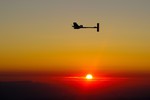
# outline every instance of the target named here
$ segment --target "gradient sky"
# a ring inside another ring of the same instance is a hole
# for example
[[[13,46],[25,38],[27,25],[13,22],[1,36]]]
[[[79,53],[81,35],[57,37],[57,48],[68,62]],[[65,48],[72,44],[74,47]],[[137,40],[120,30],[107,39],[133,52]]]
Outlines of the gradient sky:
[[[79,0],[14,0],[1,0],[0,3],[0,65],[0,71],[36,71],[45,70],[49,71],[54,70],[58,71],[73,70],[82,70],[93,71],[97,70],[104,71],[150,71],[150,5],[150,0]],[[89,26],[95,26],[98,21],[101,26],[99,33],[92,29],[74,30],[71,26],[74,21],[80,22],[78,23]]]

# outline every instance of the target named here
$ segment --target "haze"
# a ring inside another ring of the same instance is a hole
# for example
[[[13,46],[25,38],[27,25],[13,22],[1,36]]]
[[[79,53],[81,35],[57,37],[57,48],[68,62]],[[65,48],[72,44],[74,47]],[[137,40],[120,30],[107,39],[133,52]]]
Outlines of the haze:
[[[26,0],[22,1],[18,0],[0,0],[0,14],[1,12],[0,21],[0,72],[21,71],[78,71],[109,71],[113,72],[118,71],[128,71],[132,72],[143,71],[150,71],[150,61],[150,28],[150,1],[148,0],[88,0],[84,1],[70,0],[30,0]],[[91,26],[95,25],[99,22],[101,26],[99,34],[94,30],[82,29],[84,30],[74,30],[71,26],[74,21],[84,25]]]

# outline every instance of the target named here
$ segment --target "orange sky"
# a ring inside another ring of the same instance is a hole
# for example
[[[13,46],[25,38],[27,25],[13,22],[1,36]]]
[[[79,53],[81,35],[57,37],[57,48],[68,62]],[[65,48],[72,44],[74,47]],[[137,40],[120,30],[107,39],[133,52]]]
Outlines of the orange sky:
[[[70,70],[74,71],[79,70],[95,71],[99,70],[112,71],[150,71],[150,28],[149,30],[150,24],[150,6],[149,8],[150,0],[126,0],[122,1],[118,0],[96,0],[76,1],[58,0],[42,1],[38,0],[26,1],[15,0],[13,1],[0,1],[0,10],[1,14],[0,19],[1,23],[0,24],[1,29],[0,32],[0,71],[38,71],[42,70],[51,71],[53,70],[58,71],[63,71]],[[80,30],[75,30],[71,27],[74,20],[84,25],[91,26],[95,26],[98,21],[101,26],[99,34],[94,29]]]

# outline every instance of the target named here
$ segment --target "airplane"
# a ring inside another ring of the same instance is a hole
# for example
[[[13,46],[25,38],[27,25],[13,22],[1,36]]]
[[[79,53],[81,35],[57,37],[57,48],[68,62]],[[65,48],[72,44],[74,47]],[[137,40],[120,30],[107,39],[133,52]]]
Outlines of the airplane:
[[[75,29],[88,28],[96,28],[97,30],[98,33],[99,31],[99,23],[97,23],[97,26],[91,27],[85,27],[82,25],[78,25],[77,22],[73,22],[73,26],[71,26]]]

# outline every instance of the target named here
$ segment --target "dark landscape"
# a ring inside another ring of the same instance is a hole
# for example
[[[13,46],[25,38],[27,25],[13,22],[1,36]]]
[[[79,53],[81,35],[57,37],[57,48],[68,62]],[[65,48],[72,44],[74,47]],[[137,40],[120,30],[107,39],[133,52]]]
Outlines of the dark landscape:
[[[125,77],[127,78],[119,77],[109,77],[101,79],[90,81],[79,79],[74,79],[56,78],[55,76],[55,79],[50,78],[49,82],[39,81],[6,81],[0,82],[0,100],[150,100],[150,78],[140,77]]]

